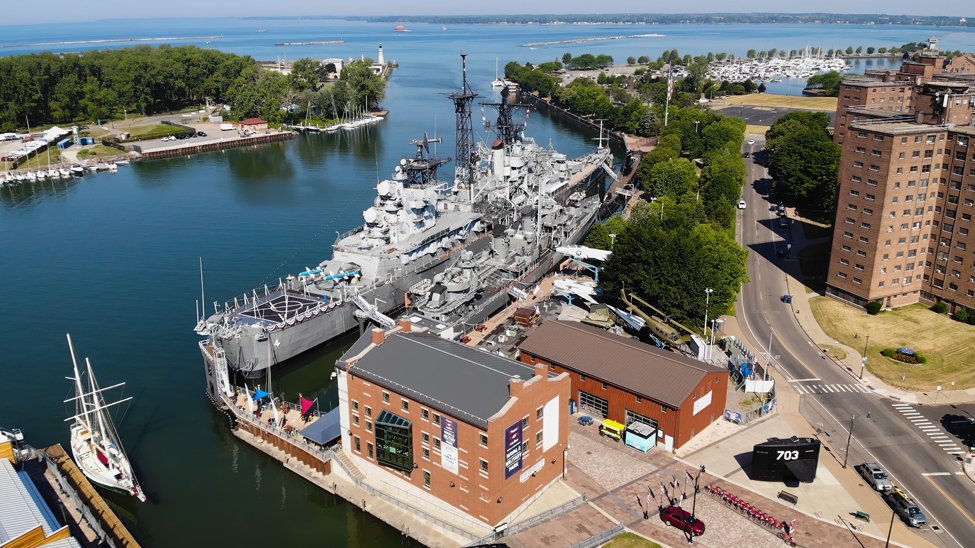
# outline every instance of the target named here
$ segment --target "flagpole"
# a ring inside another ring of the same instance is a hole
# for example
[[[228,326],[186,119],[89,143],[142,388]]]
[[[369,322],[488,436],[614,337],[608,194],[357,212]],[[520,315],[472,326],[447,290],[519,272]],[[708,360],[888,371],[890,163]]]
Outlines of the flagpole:
[[[672,67],[668,67],[668,79],[666,95],[665,110],[665,128],[668,124],[669,116],[669,102],[671,91],[671,82],[672,74],[671,76]]]

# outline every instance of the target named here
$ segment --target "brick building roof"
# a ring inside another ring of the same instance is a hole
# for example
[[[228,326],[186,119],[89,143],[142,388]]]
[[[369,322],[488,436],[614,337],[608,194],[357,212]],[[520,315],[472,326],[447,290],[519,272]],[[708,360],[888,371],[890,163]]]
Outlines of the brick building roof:
[[[681,406],[707,374],[726,372],[725,370],[592,327],[575,322],[553,321],[541,325],[519,346],[522,351],[585,375],[601,380],[637,394],[676,408]]]
[[[267,124],[268,122],[260,119],[258,118],[250,118],[240,122],[241,125],[254,125]]]

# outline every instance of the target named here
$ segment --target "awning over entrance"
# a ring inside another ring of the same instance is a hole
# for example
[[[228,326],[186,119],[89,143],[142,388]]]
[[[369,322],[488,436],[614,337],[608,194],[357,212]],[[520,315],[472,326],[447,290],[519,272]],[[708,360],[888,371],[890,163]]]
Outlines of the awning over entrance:
[[[341,435],[339,408],[337,407],[324,415],[300,432],[302,436],[320,445],[327,445],[338,439]]]

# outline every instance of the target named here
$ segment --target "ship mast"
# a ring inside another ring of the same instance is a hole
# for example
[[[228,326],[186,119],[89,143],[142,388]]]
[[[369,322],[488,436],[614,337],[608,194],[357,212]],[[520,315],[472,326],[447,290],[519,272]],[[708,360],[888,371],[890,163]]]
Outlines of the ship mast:
[[[91,432],[90,420],[89,419],[85,392],[81,382],[77,361],[70,334],[66,334],[72,359],[74,371],[74,377],[76,393],[76,416],[79,418],[83,416],[83,421],[85,428]]]
[[[471,116],[471,106],[474,99],[480,96],[471,89],[466,78],[466,53],[461,53],[463,69],[462,85],[460,90],[447,96],[454,102],[456,119],[456,150],[455,183],[459,182],[468,184],[471,202],[473,202],[474,194],[473,186],[474,180],[474,173],[476,164],[475,157]]]

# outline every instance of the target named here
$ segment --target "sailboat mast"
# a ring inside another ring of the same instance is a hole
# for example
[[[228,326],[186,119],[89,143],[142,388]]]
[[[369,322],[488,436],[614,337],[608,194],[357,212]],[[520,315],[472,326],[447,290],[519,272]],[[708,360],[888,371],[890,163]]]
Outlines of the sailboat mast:
[[[78,366],[74,349],[70,334],[66,334],[72,359],[74,372],[74,377],[77,400],[76,401],[76,415],[85,417],[83,418],[84,426],[90,430],[90,423],[85,396],[85,392],[81,384],[80,374],[78,370]]]
[[[103,413],[104,411],[104,406],[98,404],[100,397],[97,393],[98,387],[90,364],[90,360],[87,357],[85,360],[87,368],[88,379],[91,392],[92,402],[95,409],[95,414],[97,421],[97,432],[101,438],[105,438],[105,432],[106,432]]]

